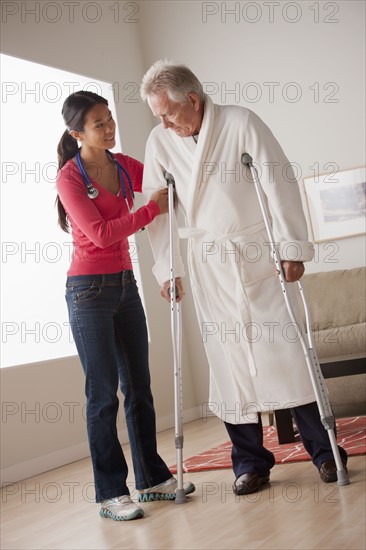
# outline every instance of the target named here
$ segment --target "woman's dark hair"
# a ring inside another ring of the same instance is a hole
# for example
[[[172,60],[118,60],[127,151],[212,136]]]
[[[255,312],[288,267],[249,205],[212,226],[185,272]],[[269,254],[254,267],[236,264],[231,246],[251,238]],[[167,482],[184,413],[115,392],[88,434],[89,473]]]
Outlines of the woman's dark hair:
[[[98,104],[104,104],[108,106],[108,101],[104,98],[95,93],[88,91],[77,91],[66,98],[62,110],[62,115],[67,129],[62,136],[57,148],[58,160],[58,171],[66,164],[66,162],[75,156],[78,150],[78,142],[69,132],[73,130],[83,132],[86,117],[89,110]],[[69,225],[66,212],[58,195],[56,201],[58,213],[58,223],[63,231],[69,232]]]

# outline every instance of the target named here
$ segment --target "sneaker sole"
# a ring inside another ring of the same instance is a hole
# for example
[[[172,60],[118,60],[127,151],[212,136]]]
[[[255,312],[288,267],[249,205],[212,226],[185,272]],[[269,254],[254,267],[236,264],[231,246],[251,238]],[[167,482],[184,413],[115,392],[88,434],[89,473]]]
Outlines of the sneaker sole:
[[[146,502],[166,500],[175,500],[176,498],[176,494],[175,492],[173,493],[149,493],[139,494],[138,499],[139,502]],[[185,490],[185,495],[189,495],[195,491],[195,487],[193,483],[189,483],[188,487]]]
[[[101,509],[100,512],[100,516],[104,518],[108,518],[113,520],[116,521],[126,521],[130,520],[137,519],[144,516],[144,511],[141,509],[134,512],[130,514],[123,516],[118,515],[118,516],[107,510]]]

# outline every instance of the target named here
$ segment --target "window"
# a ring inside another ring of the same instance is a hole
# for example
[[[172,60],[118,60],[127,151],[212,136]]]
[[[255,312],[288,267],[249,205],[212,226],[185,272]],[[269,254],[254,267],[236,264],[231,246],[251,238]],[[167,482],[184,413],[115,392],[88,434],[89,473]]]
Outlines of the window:
[[[68,95],[80,89],[96,92],[107,99],[116,120],[113,92],[111,84],[1,54],[2,91],[1,108],[2,179],[1,188],[1,246],[2,250],[1,271],[1,331],[2,343],[1,366],[6,367],[77,355],[69,324],[64,293],[65,282],[72,251],[71,236],[61,231],[57,223],[57,210],[54,205],[56,196],[57,155],[56,150],[60,138],[65,129],[61,114],[62,104]],[[141,287],[135,250],[136,246],[131,238],[131,253],[136,277]],[[120,138],[116,131],[116,151],[121,151]]]

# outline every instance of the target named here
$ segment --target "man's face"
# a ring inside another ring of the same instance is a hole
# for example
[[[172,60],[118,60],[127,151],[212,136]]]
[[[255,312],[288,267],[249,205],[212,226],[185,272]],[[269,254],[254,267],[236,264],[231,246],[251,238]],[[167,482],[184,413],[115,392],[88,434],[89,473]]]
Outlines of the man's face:
[[[203,106],[197,94],[192,92],[188,95],[186,103],[182,104],[171,101],[165,91],[160,93],[152,95],[148,98],[148,103],[154,115],[160,118],[164,127],[173,130],[180,138],[188,137],[198,133],[201,126],[203,115]]]

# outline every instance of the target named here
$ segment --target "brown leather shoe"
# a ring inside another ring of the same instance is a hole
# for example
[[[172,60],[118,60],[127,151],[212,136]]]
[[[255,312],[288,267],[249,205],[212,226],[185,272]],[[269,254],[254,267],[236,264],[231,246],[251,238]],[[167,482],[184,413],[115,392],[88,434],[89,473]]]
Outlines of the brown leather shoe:
[[[328,460],[324,462],[323,462],[319,470],[320,477],[322,481],[326,483],[337,482],[337,468],[336,464],[334,460]],[[345,464],[343,463],[346,472],[347,474],[347,468]]]
[[[233,492],[238,495],[250,494],[256,492],[264,484],[269,482],[270,477],[269,472],[267,476],[261,477],[253,472],[243,474],[237,478],[233,485]]]

